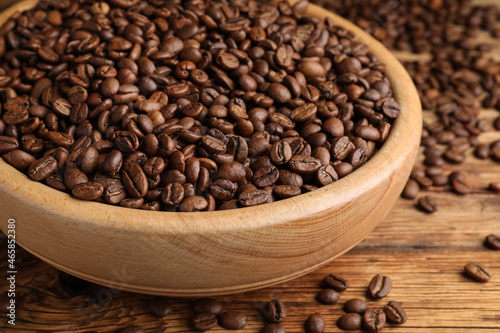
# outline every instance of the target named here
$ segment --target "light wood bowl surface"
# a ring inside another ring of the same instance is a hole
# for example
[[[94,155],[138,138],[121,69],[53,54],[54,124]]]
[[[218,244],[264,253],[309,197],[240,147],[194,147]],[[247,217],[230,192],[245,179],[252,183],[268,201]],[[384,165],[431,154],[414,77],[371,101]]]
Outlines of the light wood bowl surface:
[[[418,149],[422,124],[420,100],[411,79],[397,59],[378,42],[351,23],[314,5],[309,5],[309,14],[323,18],[331,17],[335,23],[354,32],[387,67],[387,74],[392,84],[395,97],[401,106],[401,115],[397,120],[387,141],[371,160],[350,175],[330,185],[300,196],[260,206],[227,211],[184,213],[150,212],[78,200],[43,184],[32,181],[0,159],[0,227],[5,233],[8,218],[16,218],[16,234],[18,243],[30,252],[55,267],[92,282],[140,293],[175,296],[198,296],[236,293],[259,288],[292,279],[320,267],[351,248],[368,235],[393,206],[408,178]],[[15,11],[31,8],[37,1],[28,0],[17,4],[0,14],[0,25]]]

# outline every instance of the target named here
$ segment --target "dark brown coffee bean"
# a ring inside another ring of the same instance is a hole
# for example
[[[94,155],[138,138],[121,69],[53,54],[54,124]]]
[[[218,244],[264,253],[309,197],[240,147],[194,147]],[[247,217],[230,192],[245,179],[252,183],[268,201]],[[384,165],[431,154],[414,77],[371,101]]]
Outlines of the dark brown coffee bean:
[[[230,311],[223,313],[220,317],[219,324],[224,328],[231,330],[239,330],[243,329],[246,325],[247,321],[247,316],[245,313],[238,311]]]
[[[308,120],[313,118],[316,114],[317,110],[317,106],[313,103],[308,103],[294,109],[291,114],[290,117],[293,121],[298,122],[304,122]]]
[[[325,69],[320,63],[312,61],[307,61],[300,63],[297,67],[298,70],[304,74],[307,78],[320,77],[324,77],[326,73]]]
[[[325,328],[325,319],[323,315],[319,313],[315,313],[308,318],[305,324],[305,331],[308,333],[320,333],[324,332]]]
[[[211,195],[218,200],[227,201],[233,199],[236,193],[238,186],[234,183],[226,179],[218,179],[209,186],[209,190]]]
[[[466,194],[470,193],[472,189],[471,186],[466,180],[454,179],[452,182],[452,186],[455,192],[459,194]]]
[[[273,144],[270,150],[270,157],[274,164],[278,165],[282,165],[288,163],[292,156],[292,151],[290,146],[288,142],[283,140],[282,140]]]
[[[172,312],[172,301],[169,299],[159,298],[155,298],[157,299],[152,300],[149,304],[151,312],[155,317],[159,318],[163,318]]]
[[[383,310],[379,309],[367,309],[363,316],[363,324],[364,328],[370,332],[376,332],[382,330],[385,324],[386,320],[386,316]]]
[[[193,212],[203,210],[208,206],[208,202],[207,201],[204,197],[200,196],[192,196],[194,197],[189,197],[184,199],[179,206],[179,210],[182,212]]]
[[[209,330],[217,325],[217,319],[216,315],[208,313],[199,313],[201,314],[196,314],[193,318],[192,323],[194,328],[199,331],[205,331]]]
[[[400,302],[390,301],[383,309],[386,316],[386,318],[389,323],[396,324],[401,324],[405,323],[407,319],[407,315]]]
[[[138,164],[134,163],[130,163],[124,167],[122,174],[123,184],[125,188],[130,195],[135,198],[139,198],[145,196],[148,190],[148,186],[147,177],[142,169]]]
[[[238,182],[244,179],[246,175],[245,167],[240,163],[236,162],[231,162],[229,163],[223,164],[218,170],[217,174],[219,178],[226,179],[232,182]]]
[[[21,150],[13,150],[1,156],[5,161],[18,170],[22,171],[26,171],[31,164],[35,161],[35,157]]]
[[[0,153],[6,153],[10,152],[19,148],[19,144],[18,140],[12,137],[6,136],[0,136]]]
[[[488,187],[489,190],[491,191],[500,193],[500,182],[491,182]]]
[[[350,313],[355,313],[362,314],[366,311],[367,307],[367,303],[363,300],[358,298],[354,298],[349,300],[345,303],[343,308],[345,312]]]
[[[279,172],[277,168],[274,166],[267,166],[260,168],[254,173],[253,182],[257,187],[262,188],[274,184],[277,180],[279,176]]]
[[[386,276],[384,276],[377,274],[372,279],[370,283],[368,288],[370,295],[374,298],[382,298],[387,296],[390,291],[392,286],[392,282],[390,278]]]
[[[104,192],[104,188],[102,184],[94,182],[87,182],[85,183],[81,183],[77,185],[73,188],[72,193],[76,198],[83,200],[95,200],[101,197]]]
[[[328,274],[324,279],[324,281],[325,287],[333,289],[338,292],[342,292],[346,290],[349,286],[349,283],[344,279],[338,276],[332,274]]]
[[[122,167],[123,160],[123,156],[121,152],[118,150],[113,150],[108,154],[104,160],[103,165],[103,169],[105,173],[109,176],[113,176],[119,173]]]
[[[329,185],[330,184],[338,180],[339,179],[338,175],[332,165],[327,164],[329,165],[322,165],[318,170],[316,174],[316,178],[319,184],[323,186]]]
[[[117,204],[121,202],[126,198],[127,194],[127,193],[123,185],[119,184],[112,184],[108,186],[107,186],[104,192],[104,198],[108,203],[113,204]]]
[[[320,291],[317,296],[316,299],[320,302],[324,304],[334,304],[339,300],[340,294],[332,289],[328,288],[325,288]]]
[[[418,201],[418,207],[424,212],[428,213],[432,213],[436,212],[438,207],[436,201],[433,197],[429,196],[423,196],[425,197],[421,197]]]
[[[88,182],[88,177],[82,171],[77,168],[73,167],[67,167],[64,173],[64,183],[69,190],[72,190],[79,184]]]
[[[345,330],[357,330],[361,329],[362,325],[362,317],[360,314],[356,313],[349,313],[342,315],[337,321],[337,326],[342,329]]]
[[[288,164],[292,171],[300,174],[304,174],[316,172],[322,166],[319,160],[311,156],[307,155],[294,155],[290,160]]]
[[[57,162],[55,158],[49,155],[47,155],[31,163],[28,169],[28,173],[29,177],[33,180],[38,181],[42,180],[46,178],[56,171],[57,167]]]
[[[472,279],[479,282],[485,282],[489,281],[491,277],[491,273],[483,267],[480,265],[476,263],[467,263],[469,264],[465,265],[464,270],[465,274]]]
[[[272,323],[279,323],[283,321],[286,317],[286,312],[284,303],[276,299],[274,299],[270,301],[265,303],[261,313],[264,315],[265,320]]]
[[[406,184],[401,195],[403,198],[411,200],[415,198],[418,195],[419,191],[419,187],[418,182],[412,179],[409,179]]]
[[[496,235],[492,234],[489,234],[485,239],[485,245],[490,248],[496,250],[500,250],[500,237]]]
[[[283,85],[279,83],[272,83],[267,90],[267,94],[276,102],[279,103],[286,103],[291,100],[292,96],[289,90]]]
[[[222,309],[222,304],[217,300],[213,298],[202,298],[195,301],[193,308],[194,313],[198,314],[203,313],[207,313],[216,315],[220,313]]]
[[[272,324],[267,324],[261,329],[260,333],[286,333],[286,330],[284,326],[280,324],[274,323],[270,323]]]

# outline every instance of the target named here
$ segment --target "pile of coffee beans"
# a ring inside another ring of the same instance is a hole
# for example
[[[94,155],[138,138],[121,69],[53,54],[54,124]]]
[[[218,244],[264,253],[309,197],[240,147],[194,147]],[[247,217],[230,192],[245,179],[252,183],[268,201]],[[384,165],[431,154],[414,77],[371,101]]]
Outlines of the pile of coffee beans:
[[[471,0],[443,0],[417,1],[411,0],[379,1],[348,0],[344,1],[314,0],[319,4],[353,21],[390,48],[426,55],[421,61],[402,61],[413,79],[419,93],[423,108],[429,112],[423,127],[422,142],[425,158],[414,170],[402,196],[408,199],[416,199],[420,191],[433,187],[464,195],[478,190],[467,179],[467,175],[461,170],[448,174],[442,169],[446,165],[454,166],[464,163],[472,151],[477,159],[491,159],[500,163],[500,141],[485,142],[477,137],[487,131],[500,131],[500,116],[493,120],[481,116],[481,107],[500,110],[500,62],[487,55],[492,46],[486,42],[477,43],[470,40],[482,30],[496,38],[500,38],[500,11],[496,5],[473,5]],[[432,196],[424,195],[418,199],[417,207],[428,214],[437,211],[439,205]],[[488,189],[493,192],[500,192],[499,179],[492,179]]]
[[[32,10],[15,14],[0,29],[0,152],[5,161],[35,180],[84,200],[92,200],[134,208],[188,212],[253,206],[295,196],[335,182],[363,165],[387,139],[392,124],[401,111],[392,96],[391,86],[384,74],[385,66],[350,32],[329,21],[307,16],[308,1],[301,1],[292,6],[286,1],[168,1],[114,0],[108,2],[43,0]]]

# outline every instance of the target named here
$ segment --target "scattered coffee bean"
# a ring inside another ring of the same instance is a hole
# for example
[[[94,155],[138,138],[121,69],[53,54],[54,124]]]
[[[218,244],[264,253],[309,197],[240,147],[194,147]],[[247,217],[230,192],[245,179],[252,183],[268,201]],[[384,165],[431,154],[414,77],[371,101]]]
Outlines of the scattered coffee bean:
[[[386,316],[386,318],[389,323],[396,324],[402,324],[406,322],[407,316],[405,311],[402,306],[401,302],[390,301],[384,308],[383,310]]]
[[[429,196],[423,196],[425,197],[421,197],[418,201],[418,206],[423,212],[430,213],[434,213],[436,210],[437,212],[437,203],[435,199],[433,197]]]
[[[495,192],[499,192],[500,194],[500,182],[491,182],[489,185],[488,189]]]
[[[361,329],[363,321],[363,317],[360,314],[356,313],[349,313],[342,315],[337,321],[337,326],[342,329],[345,330],[357,330]]]
[[[334,290],[329,288],[325,288],[320,291],[317,296],[317,300],[322,303],[325,304],[334,304],[339,300],[340,294]]]
[[[230,311],[223,313],[220,317],[219,324],[224,328],[232,330],[239,330],[243,329],[246,325],[247,321],[247,316],[245,313],[238,311]]]
[[[270,323],[272,324],[267,324],[261,329],[260,333],[286,333],[286,330],[284,326],[280,324],[274,323]]]
[[[308,318],[305,324],[305,329],[306,333],[323,333],[325,329],[325,319],[323,315],[319,313],[315,313]]]
[[[332,274],[328,274],[324,279],[324,281],[325,287],[330,288],[338,292],[342,292],[346,290],[349,286],[349,283],[344,279],[338,276]]]
[[[374,298],[382,298],[386,296],[387,296],[390,291],[392,286],[392,282],[390,278],[386,276],[384,276],[377,274],[372,279],[370,283],[368,288],[370,295]]]
[[[193,317],[192,322],[194,328],[199,331],[205,331],[209,330],[215,326],[217,325],[217,317],[215,314],[207,313],[200,313],[198,314],[197,314]]]
[[[346,313],[355,313],[362,314],[366,311],[367,307],[367,303],[364,300],[356,298],[355,299],[351,299],[349,300],[345,303],[343,308]]]
[[[409,179],[406,184],[401,195],[403,198],[408,199],[413,199],[418,195],[419,191],[419,187],[418,182],[412,179]]]
[[[485,239],[485,245],[490,248],[496,250],[500,250],[500,237],[496,235],[492,234],[489,234]]]
[[[381,309],[377,309],[369,308],[371,309],[367,309],[363,316],[363,327],[367,330],[371,332],[376,332],[382,330],[385,324],[386,320],[386,316],[383,310]]]
[[[480,282],[485,282],[489,281],[491,277],[491,273],[485,269],[485,268],[478,264],[474,263],[467,263],[469,264],[465,265],[464,270],[465,274],[472,279],[477,281]]]
[[[172,312],[172,301],[168,299],[158,298],[153,300],[149,304],[151,312],[155,317],[162,318],[166,316]]]
[[[265,320],[271,323],[278,323],[282,322],[286,315],[285,305],[280,301],[276,299],[274,299],[270,301],[265,303],[262,312],[263,315]]]
[[[217,300],[213,298],[202,298],[195,301],[193,308],[194,313],[198,314],[203,313],[207,313],[216,315],[220,313],[222,309],[222,303],[221,303]]]

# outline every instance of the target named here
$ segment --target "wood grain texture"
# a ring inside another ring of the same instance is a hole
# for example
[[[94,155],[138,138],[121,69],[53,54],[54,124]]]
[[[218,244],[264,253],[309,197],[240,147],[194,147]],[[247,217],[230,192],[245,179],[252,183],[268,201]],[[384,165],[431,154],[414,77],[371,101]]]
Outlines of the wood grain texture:
[[[387,75],[393,85],[394,96],[401,105],[401,115],[396,121],[389,137],[383,146],[370,161],[351,174],[332,184],[306,194],[266,205],[226,211],[186,213],[151,212],[81,201],[39,183],[31,181],[0,159],[0,229],[6,230],[8,218],[14,216],[20,221],[17,230],[19,244],[29,251],[57,268],[94,282],[131,291],[158,295],[183,296],[226,294],[255,289],[296,278],[318,268],[349,249],[366,237],[388,212],[398,197],[410,172],[418,147],[421,129],[420,101],[411,79],[397,59],[377,41],[347,21],[311,4],[309,11],[311,15],[323,18],[330,17],[337,24],[353,31],[387,67]],[[27,0],[22,6],[32,5],[37,1]]]
[[[470,157],[463,166],[447,167],[447,172],[465,168],[474,186],[473,194],[465,196],[454,195],[432,187],[424,194],[431,194],[437,198],[440,209],[434,214],[428,215],[415,210],[413,201],[399,199],[391,212],[369,237],[348,252],[327,265],[302,277],[272,287],[237,295],[217,298],[224,302],[224,310],[245,310],[249,315],[249,322],[243,333],[257,333],[263,326],[257,311],[260,302],[276,297],[287,303],[288,315],[284,324],[288,332],[304,332],[303,325],[309,314],[317,312],[324,314],[327,320],[326,333],[346,332],[335,327],[335,322],[342,313],[342,303],[353,297],[365,297],[366,288],[372,276],[379,273],[391,276],[394,286],[387,298],[369,304],[379,307],[391,300],[403,301],[409,320],[402,326],[386,326],[382,332],[429,333],[475,333],[500,332],[500,253],[485,248],[482,244],[484,237],[491,233],[500,234],[500,195],[486,191],[489,181],[500,181],[499,163],[480,161]],[[114,332],[130,325],[142,325],[149,332],[195,332],[189,325],[191,299],[175,300],[174,313],[163,319],[158,319],[149,314],[148,303],[153,297],[118,291],[104,287],[97,287],[93,292],[71,297],[63,296],[57,282],[60,272],[20,249],[18,255],[20,267],[18,277],[18,321],[15,328],[5,326],[5,317],[0,314],[0,332]],[[320,282],[327,273],[336,273],[349,280],[351,287],[342,295],[338,305],[319,305],[314,299],[320,288]],[[493,276],[490,282],[484,284],[471,281],[462,275],[463,266],[469,261],[480,262],[492,272]],[[0,291],[8,290],[2,274],[6,271],[6,259],[5,241],[0,247]],[[481,141],[488,142],[500,139],[500,133],[487,132],[481,135]],[[490,119],[498,116],[498,111],[488,110],[480,114]],[[219,326],[209,332],[227,332]],[[425,113],[423,118],[431,121],[431,114]]]

